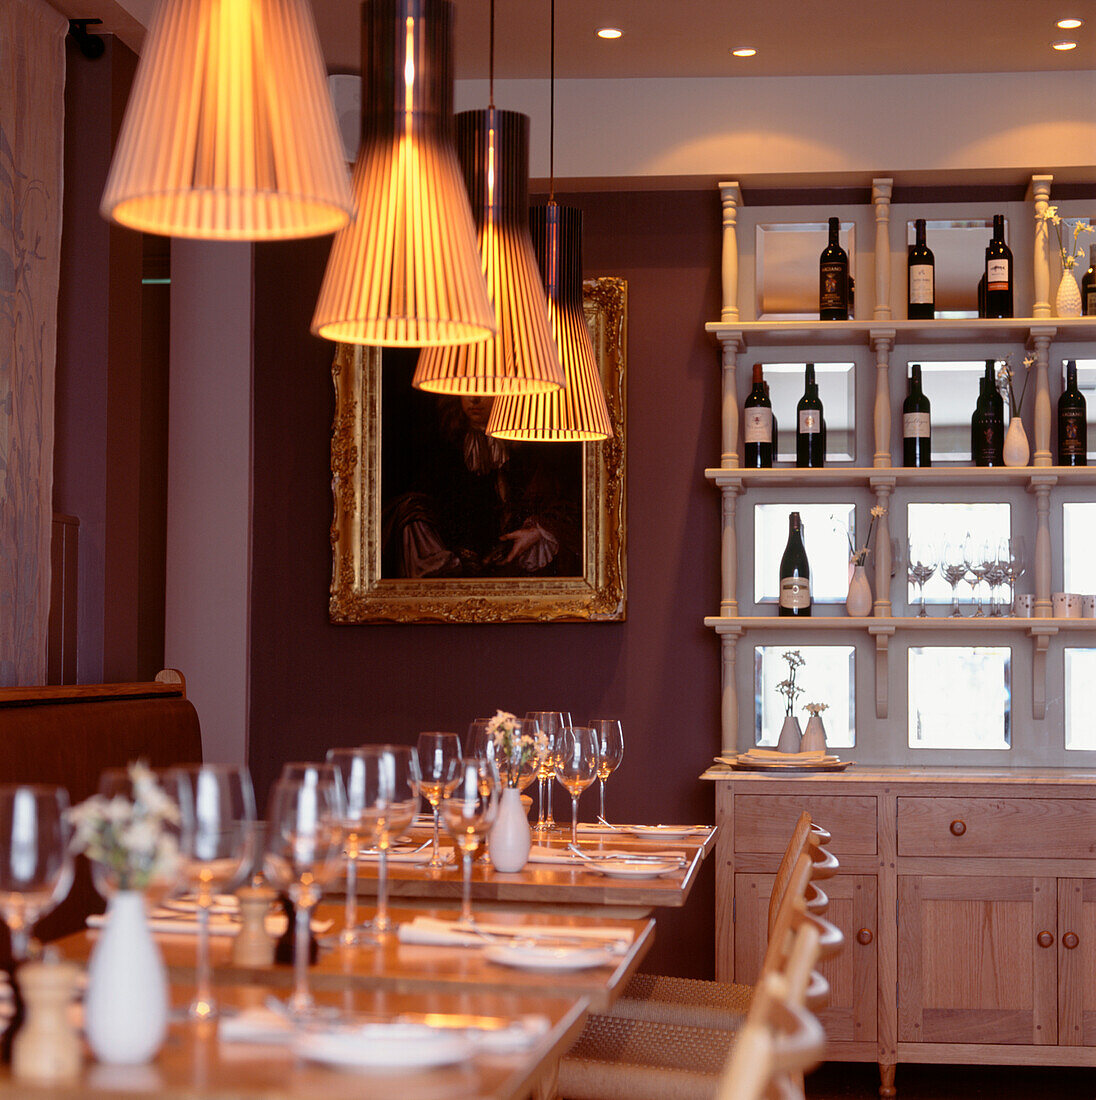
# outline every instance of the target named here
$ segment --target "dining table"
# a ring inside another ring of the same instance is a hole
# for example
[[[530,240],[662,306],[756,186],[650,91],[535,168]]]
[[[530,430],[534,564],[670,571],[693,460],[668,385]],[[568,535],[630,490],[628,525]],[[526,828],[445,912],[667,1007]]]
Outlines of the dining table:
[[[0,1099],[99,1100],[153,1096],[167,1100],[348,1100],[472,1100],[519,1100],[532,1094],[551,1094],[558,1060],[580,1034],[588,1009],[581,997],[551,997],[515,992],[439,989],[415,992],[354,988],[318,990],[315,995],[319,1010],[338,1011],[341,1020],[335,1030],[321,1022],[314,1028],[295,1029],[269,1005],[271,991],[262,985],[230,982],[217,986],[218,1001],[227,1012],[222,1021],[172,1020],[163,1048],[148,1065],[106,1065],[87,1059],[75,1080],[40,1084],[13,1077],[10,1066],[0,1067]],[[172,1006],[182,1012],[194,993],[191,987],[172,981]]]

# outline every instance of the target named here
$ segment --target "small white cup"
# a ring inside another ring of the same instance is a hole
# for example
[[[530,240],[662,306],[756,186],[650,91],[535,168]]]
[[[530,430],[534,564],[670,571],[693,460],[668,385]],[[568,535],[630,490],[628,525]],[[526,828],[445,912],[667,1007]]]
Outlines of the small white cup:
[[[1063,618],[1067,616],[1067,593],[1063,592],[1054,592],[1052,595],[1052,613],[1054,618]]]
[[[1090,594],[1086,594],[1081,596],[1082,606],[1082,617],[1091,619],[1096,618],[1096,595]]]
[[[1016,611],[1016,617],[1031,618],[1034,612],[1035,598],[1034,594],[1018,594],[1015,599]]]
[[[1076,593],[1057,592],[1052,594],[1053,615],[1057,618],[1080,618],[1082,614],[1082,597]]]

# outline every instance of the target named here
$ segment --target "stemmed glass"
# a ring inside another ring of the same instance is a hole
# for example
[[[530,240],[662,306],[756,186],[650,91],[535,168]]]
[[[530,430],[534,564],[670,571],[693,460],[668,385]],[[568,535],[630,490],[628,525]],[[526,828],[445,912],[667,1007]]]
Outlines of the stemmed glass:
[[[990,617],[1001,617],[1002,611],[997,599],[997,590],[1005,581],[1007,577],[1007,565],[1008,553],[1007,540],[1002,540],[995,542],[987,543],[985,550],[986,557],[983,562],[984,574],[990,589]]]
[[[570,794],[572,803],[571,843],[577,845],[577,808],[580,795],[597,778],[599,758],[597,733],[589,727],[573,727],[562,731],[557,744],[555,771],[556,777]]]
[[[455,782],[462,758],[458,737],[455,733],[425,732],[419,734],[417,745],[418,762],[421,774],[420,792],[430,805],[433,813],[433,841],[432,856],[428,864],[432,869],[444,866],[440,855],[439,832],[439,808],[442,799]]]
[[[279,889],[287,892],[296,907],[294,946],[294,990],[288,1002],[289,1011],[293,1016],[306,1017],[315,1007],[309,988],[308,974],[311,911],[318,902],[327,883],[337,875],[343,847],[341,823],[344,812],[337,786],[331,778],[314,773],[311,777],[278,780],[272,788],[268,810],[268,827],[263,866],[267,877]]]
[[[554,827],[551,798],[551,781],[555,774],[555,748],[556,740],[565,723],[561,711],[527,711],[525,717],[537,721],[540,732],[545,736],[546,750],[541,760],[537,774],[538,786],[538,816],[535,828],[539,831],[545,831]]]
[[[952,608],[950,612],[950,617],[961,617],[962,613],[960,607],[957,591],[957,586],[966,576],[969,570],[969,564],[965,555],[963,544],[949,541],[944,543],[941,554],[940,569],[943,576],[950,586],[952,591]]]
[[[974,579],[970,581],[973,600],[977,595],[977,601],[973,617],[984,617],[983,598],[979,587],[985,576],[985,564],[987,553],[984,542],[976,543],[968,537],[966,546],[971,575]]]
[[[445,824],[462,856],[462,905],[459,924],[467,926],[474,924],[471,902],[472,857],[493,824],[498,811],[498,776],[492,765],[481,759],[466,759],[461,764],[456,783],[440,805]]]
[[[936,558],[931,546],[927,544],[915,552],[911,542],[908,551],[908,565],[910,579],[918,585],[920,598],[920,609],[917,617],[927,617],[927,611],[925,605],[924,584],[936,572]]]
[[[352,947],[361,941],[357,922],[357,906],[356,887],[358,858],[363,847],[365,827],[364,817],[366,797],[365,760],[362,748],[340,748],[328,750],[327,762],[333,765],[339,774],[344,798],[342,823],[344,847],[347,863],[344,927],[339,934],[339,944]]]
[[[70,828],[66,815],[69,805],[67,793],[62,787],[28,785],[0,785],[0,914],[10,930],[12,957],[18,963],[26,958],[31,930],[38,920],[53,909],[67,895],[72,883],[73,865],[69,845]]]
[[[377,942],[383,942],[393,927],[387,912],[388,891],[387,854],[391,845],[412,823],[419,807],[419,792],[423,783],[417,752],[408,746],[386,745],[363,746],[365,794],[363,820],[373,846],[378,850],[377,871],[377,905],[374,918],[367,926]]]
[[[624,744],[621,724],[618,719],[593,719],[588,723],[597,735],[599,757],[597,774],[600,785],[600,806],[599,819],[606,824],[605,811],[605,782],[621,763],[624,755]]]
[[[1008,548],[1007,579],[1010,586],[1010,615],[1015,616],[1016,587],[1017,581],[1026,573],[1026,544],[1022,535],[1009,539]]]
[[[194,892],[198,927],[197,950],[197,990],[187,1014],[196,1019],[209,1019],[217,1016],[217,1006],[212,994],[209,952],[209,915],[217,894],[229,892],[241,883],[252,866],[253,854],[249,849],[253,835],[252,824],[255,819],[255,803],[250,775],[243,766],[223,764],[197,764],[169,769],[166,778],[169,792],[177,795],[181,813],[179,880]]]

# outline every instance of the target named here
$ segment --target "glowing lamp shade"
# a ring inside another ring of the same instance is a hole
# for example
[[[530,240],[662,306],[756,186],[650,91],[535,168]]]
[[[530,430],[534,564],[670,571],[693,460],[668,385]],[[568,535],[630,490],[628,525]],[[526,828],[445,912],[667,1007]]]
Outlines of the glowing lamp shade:
[[[312,321],[311,332],[328,339],[366,345],[395,346],[459,345],[487,339],[497,328],[477,246],[472,214],[453,143],[452,4],[447,0],[368,0],[363,6],[363,103],[362,142],[353,173],[355,221],[336,236]]]
[[[348,179],[322,58],[308,0],[161,0],[146,38],[100,206],[102,216],[136,230],[178,237],[224,240],[272,240],[307,237],[334,232],[349,221],[352,209]]]
[[[530,212],[530,225],[535,253],[547,293],[549,315],[566,376],[566,389],[557,392],[499,397],[494,400],[486,434],[508,440],[547,441],[586,441],[610,438],[613,433],[593,345],[583,308],[581,250],[581,212],[576,208],[558,205],[553,201],[544,207],[534,207]]]
[[[523,114],[490,108],[457,115],[457,149],[478,232],[479,251],[498,327],[498,335],[483,343],[461,347],[427,348],[420,354],[412,385],[427,391],[465,396],[484,396],[558,390],[566,381],[551,329],[545,291],[538,271],[528,223],[529,118]]]

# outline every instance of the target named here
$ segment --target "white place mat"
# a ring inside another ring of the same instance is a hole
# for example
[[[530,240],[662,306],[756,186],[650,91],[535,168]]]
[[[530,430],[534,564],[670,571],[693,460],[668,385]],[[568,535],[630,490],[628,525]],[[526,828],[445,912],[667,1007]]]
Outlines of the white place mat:
[[[624,954],[634,938],[634,930],[626,928],[609,928],[602,926],[516,924],[475,920],[476,932],[461,928],[455,921],[419,916],[399,925],[398,936],[401,942],[423,945],[482,947],[492,946],[492,938],[504,941],[515,939],[557,943],[561,941],[604,947],[616,954]]]

